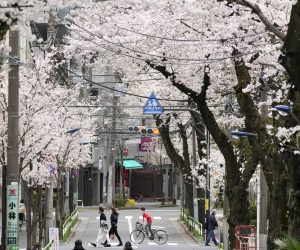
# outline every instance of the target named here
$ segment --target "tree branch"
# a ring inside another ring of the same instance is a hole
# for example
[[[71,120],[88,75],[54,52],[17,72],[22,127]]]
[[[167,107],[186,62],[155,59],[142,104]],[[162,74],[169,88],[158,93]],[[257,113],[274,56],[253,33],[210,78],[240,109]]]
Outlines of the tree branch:
[[[248,0],[225,0],[229,3],[234,3],[250,8],[259,18],[265,26],[267,30],[268,30],[283,41],[284,41],[285,37],[284,33],[279,30],[275,25],[271,23],[261,10],[259,6],[255,3],[252,2]],[[222,1],[226,1],[224,0],[219,0],[219,2]]]

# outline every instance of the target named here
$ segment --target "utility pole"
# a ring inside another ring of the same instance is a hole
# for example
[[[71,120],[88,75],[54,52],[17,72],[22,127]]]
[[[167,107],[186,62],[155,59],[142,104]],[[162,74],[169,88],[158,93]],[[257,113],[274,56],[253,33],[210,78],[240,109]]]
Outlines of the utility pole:
[[[198,198],[196,185],[197,185],[195,176],[193,176],[193,206],[194,210],[193,210],[195,221],[199,222],[198,205]],[[196,138],[195,123],[192,127],[192,160],[193,168],[196,168],[197,161],[196,148]]]
[[[209,164],[207,164],[206,169],[206,198],[205,202],[206,216],[206,222],[208,222],[208,220],[210,213],[210,173]],[[206,155],[208,161],[210,158],[210,135],[208,130],[206,128]],[[207,235],[206,236],[207,238]]]
[[[228,229],[229,231],[229,226],[227,222],[227,221],[229,214],[229,204],[227,196],[225,187],[227,186],[226,179],[227,174],[226,170],[226,166],[222,166],[224,167],[224,175],[223,194],[223,248],[224,250],[228,250],[229,246],[228,237],[229,239]],[[229,94],[226,103],[225,108],[225,112],[228,116],[228,117],[234,113],[233,105],[234,103],[234,99],[233,94]],[[229,138],[230,133],[232,129],[230,125],[225,127],[226,131],[226,134]]]
[[[109,149],[109,161],[108,166],[109,164],[108,171],[108,181],[107,200],[107,206],[111,206],[113,202],[114,191],[115,185],[115,154],[116,128],[116,121],[117,101],[117,97],[113,96],[113,108],[112,113],[113,111],[112,118],[112,122],[110,138]]]
[[[259,184],[258,186],[260,190],[257,191],[260,193],[259,201],[260,205],[257,211],[258,213],[259,222],[258,229],[259,239],[258,245],[262,249],[267,249],[267,201],[268,189],[266,179],[262,168],[260,168],[259,175]],[[268,107],[266,103],[267,99],[267,84],[263,78],[264,71],[264,64],[262,67],[262,73],[260,78],[262,85],[261,97],[261,101],[263,104],[261,106],[261,115],[264,120],[268,117]]]
[[[18,211],[19,199],[18,194],[19,172],[19,62],[19,31],[9,31],[9,44],[11,48],[10,57],[15,59],[10,61],[10,70],[8,74],[8,125],[7,134],[8,138],[7,149],[7,202],[9,197],[9,203],[6,208],[7,220],[6,230],[2,229],[6,235],[11,234],[7,238],[7,244],[10,249],[19,246],[18,227],[19,224],[18,219]],[[11,223],[15,223],[13,227]]]
[[[50,184],[48,188],[47,187],[46,204],[46,215],[45,230],[46,242],[49,242],[49,228],[53,228],[53,194],[54,178],[53,174],[51,174],[50,179]]]

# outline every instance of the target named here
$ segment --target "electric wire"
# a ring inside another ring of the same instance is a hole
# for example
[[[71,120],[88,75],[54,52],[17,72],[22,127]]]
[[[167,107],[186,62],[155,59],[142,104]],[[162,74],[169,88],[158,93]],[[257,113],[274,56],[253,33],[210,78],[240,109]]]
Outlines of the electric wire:
[[[61,68],[75,75],[75,76],[82,77],[82,79],[90,83],[97,85],[106,89],[107,89],[120,93],[127,95],[138,97],[145,99],[149,99],[149,96],[145,96],[131,93],[125,91],[114,89],[116,88],[109,87],[99,83],[93,81],[79,75],[73,71],[69,69],[65,68],[61,66],[58,66]],[[157,98],[157,100],[169,101],[176,102],[187,102],[190,100],[182,99],[171,99],[161,98]]]
[[[114,46],[122,48],[130,51],[135,53],[144,55],[158,58],[162,60],[167,60],[165,59],[181,61],[198,62],[205,62],[207,63],[216,61],[220,61],[228,59],[230,59],[243,56],[245,55],[254,54],[258,52],[258,51],[231,56],[225,57],[215,58],[207,59],[187,58],[180,58],[164,56],[152,54],[137,50],[127,47],[124,46],[115,42],[105,39],[102,35],[100,36],[90,31],[79,25],[73,21],[69,19],[65,19],[68,21],[73,24],[80,29],[91,35],[100,39],[106,42],[107,43],[111,44]]]
[[[205,40],[195,39],[181,39],[171,38],[153,35],[151,35],[133,30],[115,25],[117,28],[143,36],[148,37],[155,38],[163,40],[173,41],[180,42],[208,42],[206,43],[213,42],[224,42],[230,40],[241,39],[251,37],[259,36],[261,35],[269,33],[266,31],[254,34],[251,34],[243,36],[232,37],[217,39],[209,39]]]
[[[121,50],[115,51],[114,49],[105,47],[104,45],[100,44],[89,38],[83,35],[78,31],[72,30],[80,36],[88,41],[93,43],[96,45],[117,55],[121,55],[126,57],[144,62],[150,59],[140,57],[131,55],[124,53],[121,52]],[[204,60],[202,61],[202,65],[206,64],[210,63],[214,63],[230,59],[238,58],[243,56],[252,55],[257,53],[261,53],[261,51],[256,51],[252,52],[241,54],[243,53],[241,53],[237,55],[231,56],[215,59],[207,59],[204,63]],[[163,60],[158,61],[157,59],[152,59],[151,58],[151,62],[156,63],[167,65],[178,65],[180,66],[201,65],[198,61],[195,65],[195,63],[179,63],[167,61],[161,61]],[[273,49],[268,52],[274,51],[277,49]]]

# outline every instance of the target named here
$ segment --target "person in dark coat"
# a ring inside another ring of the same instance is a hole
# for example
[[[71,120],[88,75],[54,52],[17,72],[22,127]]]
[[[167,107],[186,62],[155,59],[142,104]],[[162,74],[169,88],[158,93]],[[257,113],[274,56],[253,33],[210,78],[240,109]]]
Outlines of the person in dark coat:
[[[113,207],[111,208],[112,212],[110,219],[111,223],[111,227],[109,231],[109,238],[113,233],[116,236],[119,241],[119,244],[116,246],[122,246],[123,244],[121,239],[118,233],[117,227],[118,219],[119,214],[118,213],[116,209],[116,208]],[[104,244],[104,246],[109,246],[111,245],[107,245],[107,241],[105,241]]]
[[[85,250],[82,245],[82,241],[80,240],[76,240],[75,243],[74,249],[72,250]]]
[[[216,247],[218,244],[215,237],[214,231],[217,226],[218,228],[218,224],[215,217],[216,212],[214,209],[210,215],[209,215],[206,226],[207,231],[207,235],[206,239],[205,246],[209,246],[209,243],[211,239],[212,239]]]

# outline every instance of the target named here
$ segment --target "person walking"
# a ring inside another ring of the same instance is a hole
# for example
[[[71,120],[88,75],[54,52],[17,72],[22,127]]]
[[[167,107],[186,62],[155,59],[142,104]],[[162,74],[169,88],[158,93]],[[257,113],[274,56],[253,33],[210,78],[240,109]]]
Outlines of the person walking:
[[[24,201],[22,198],[19,203],[18,209],[19,225],[19,227],[20,231],[23,224],[25,221],[25,214],[26,210],[25,206]]]
[[[114,207],[112,207],[111,210],[112,211],[110,219],[111,223],[111,227],[109,231],[109,238],[113,233],[116,236],[119,241],[119,244],[116,246],[122,246],[123,244],[121,239],[118,233],[117,227],[118,219],[119,214],[118,213],[116,208]],[[107,241],[105,241],[104,244],[105,247],[109,247],[111,246],[107,244]]]
[[[133,250],[132,246],[130,241],[127,241],[125,244],[124,249],[122,250]]]
[[[143,219],[143,224],[145,219],[146,219],[146,223],[147,222],[145,227],[146,235],[149,236],[149,232],[151,233],[151,237],[153,237],[153,233],[151,229],[151,227],[153,220],[151,216],[147,213],[146,214],[145,209],[146,208],[142,207],[141,208]]]
[[[212,210],[212,213],[209,215],[206,226],[207,231],[207,235],[206,239],[205,246],[210,246],[209,243],[211,239],[212,239],[216,247],[218,244],[215,237],[214,231],[217,226],[218,228],[218,224],[215,217],[216,211],[217,210]]]
[[[97,238],[95,242],[90,242],[91,245],[95,247],[100,243],[102,244],[101,241],[104,237],[106,238],[106,242],[105,246],[108,247],[112,246],[111,245],[108,232],[108,225],[105,213],[104,214],[104,209],[101,205],[99,208],[100,220],[100,226]]]
[[[74,250],[85,250],[82,245],[82,241],[81,240],[77,240],[75,241],[75,245],[73,249]]]

